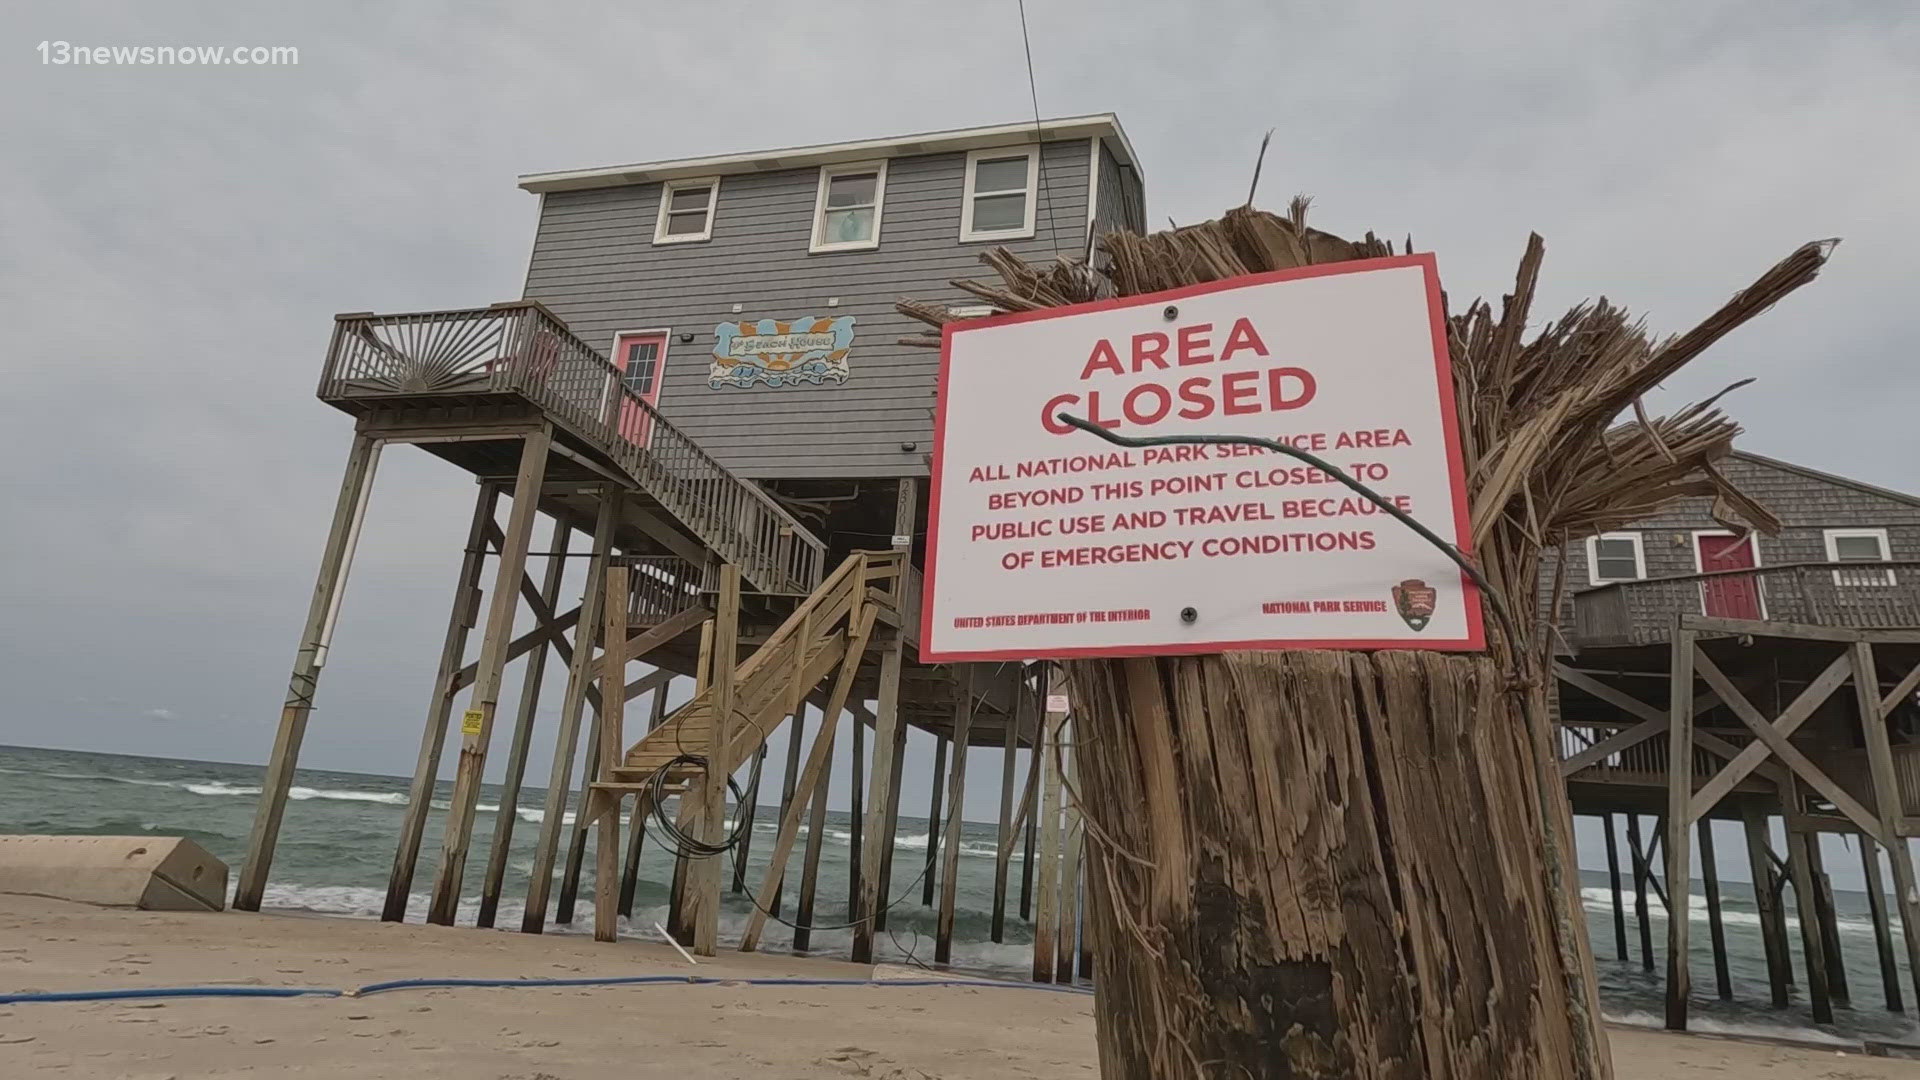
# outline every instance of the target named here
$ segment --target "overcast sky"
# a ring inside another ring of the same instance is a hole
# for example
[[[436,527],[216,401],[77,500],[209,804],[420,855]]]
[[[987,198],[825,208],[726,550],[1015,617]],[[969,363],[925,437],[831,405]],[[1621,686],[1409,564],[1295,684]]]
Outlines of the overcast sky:
[[[267,754],[348,441],[350,421],[312,398],[333,312],[475,306],[519,295],[537,206],[513,181],[526,172],[861,138],[1031,118],[1014,0],[966,4],[378,4],[254,5],[11,3],[0,17],[0,496],[0,742],[248,762]],[[1920,248],[1920,6],[1892,2],[1757,5],[1737,2],[1087,4],[1029,3],[1039,103],[1047,115],[1118,112],[1142,161],[1152,222],[1199,220],[1243,199],[1260,134],[1275,128],[1261,199],[1314,194],[1316,224],[1341,233],[1374,229],[1435,251],[1454,302],[1505,289],[1529,229],[1548,239],[1542,312],[1603,292],[1667,331],[1684,329],[1805,239],[1846,238],[1823,278],[1694,364],[1661,399],[1666,405],[1751,375],[1760,381],[1729,400],[1753,450],[1904,490],[1919,490],[1912,252]],[[466,475],[404,446],[384,459],[304,763],[393,774],[411,769],[473,491]],[[42,64],[40,43],[294,45],[297,67],[85,67]],[[976,792],[968,816],[991,817],[990,792]]]

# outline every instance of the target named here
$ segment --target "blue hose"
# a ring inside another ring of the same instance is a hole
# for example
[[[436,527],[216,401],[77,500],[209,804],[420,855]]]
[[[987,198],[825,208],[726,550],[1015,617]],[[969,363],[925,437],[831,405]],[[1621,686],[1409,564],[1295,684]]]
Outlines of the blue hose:
[[[265,987],[255,986],[200,986],[194,987],[147,988],[69,991],[36,993],[0,994],[0,1005],[37,1002],[66,1002],[201,997],[272,997],[281,998],[306,996],[339,997],[343,992],[330,988]]]
[[[217,986],[92,990],[39,993],[0,994],[0,1004],[207,997],[357,997],[409,989],[484,987],[493,988],[524,988],[679,984],[684,985],[946,987],[1025,989],[1087,996],[1094,992],[1086,988],[1028,983],[929,978],[891,980],[784,977],[739,978],[689,975],[653,975],[645,976],[551,979],[408,979],[375,983],[347,991],[325,988]]]

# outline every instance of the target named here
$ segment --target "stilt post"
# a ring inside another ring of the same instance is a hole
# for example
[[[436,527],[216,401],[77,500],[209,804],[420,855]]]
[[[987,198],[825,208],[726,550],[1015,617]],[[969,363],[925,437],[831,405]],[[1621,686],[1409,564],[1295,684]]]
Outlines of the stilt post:
[[[966,770],[974,704],[972,692],[975,668],[971,665],[959,665],[955,677],[957,694],[953,722],[951,763],[948,784],[951,805],[945,822],[933,825],[943,827],[945,848],[941,877],[940,903],[936,927],[935,963],[951,964],[952,940],[957,899],[959,856],[962,831]]]
[[[802,747],[805,731],[806,703],[803,695],[801,702],[792,710],[778,819],[784,822],[792,805],[802,756]],[[781,909],[784,892],[784,876],[781,885],[775,889],[768,906],[772,914],[777,916]]]
[[[738,641],[740,602],[740,577],[737,565],[728,562],[720,567],[718,604],[713,623],[713,654],[709,693],[712,704],[712,731],[706,772],[699,785],[703,803],[700,823],[706,844],[720,845],[726,830],[726,801],[729,781],[736,764],[731,754],[735,727],[735,675],[738,664]],[[689,894],[690,906],[687,916],[694,937],[693,952],[704,957],[717,954],[723,856],[698,859],[689,872],[695,883]],[[736,811],[745,814],[744,805]]]
[[[628,660],[628,601],[631,594],[630,568],[622,562],[608,567],[603,605],[601,699],[598,779],[610,779],[624,755],[625,672]],[[621,798],[617,795],[598,799],[589,796],[580,816],[593,819],[595,831],[595,940],[611,942],[617,940],[620,860],[619,834]],[[645,814],[646,806],[637,804],[635,814]]]
[[[1641,960],[1644,970],[1651,972],[1654,968],[1651,928],[1647,898],[1649,869],[1646,853],[1642,843],[1639,816],[1636,812],[1627,815],[1628,827],[1629,853],[1632,862],[1635,891],[1634,906],[1640,941]]]
[[[1824,857],[1819,831],[1809,831],[1808,838],[1809,866],[1812,873],[1816,905],[1828,977],[1829,992],[1834,1003],[1843,1007],[1851,1006],[1850,982],[1847,974],[1832,893],[1830,877],[1824,867]]]
[[[879,880],[879,905],[874,911],[873,925],[876,931],[885,931],[894,893],[892,888],[894,856],[896,852],[901,784],[908,730],[908,724],[902,722],[897,725],[894,739],[885,814],[884,834],[887,839],[880,849],[882,853]]]
[[[482,481],[478,491],[435,681],[433,698],[429,708],[385,898],[382,920],[394,922],[404,921],[427,817],[430,811],[449,720],[457,692],[454,675],[462,665],[469,632],[477,623],[486,550],[487,525],[492,522],[500,491],[499,485]]]
[[[441,855],[428,914],[429,922],[452,926],[458,910],[466,862],[507,653],[520,600],[519,584],[523,575],[551,440],[551,432],[542,428],[525,435],[477,668],[471,702],[461,722],[462,745],[445,826]]]
[[[550,643],[543,639],[527,656],[518,710],[490,845],[476,925],[485,929],[494,926],[517,817],[519,799],[531,742],[535,717],[543,684]],[[556,518],[549,550],[548,564],[540,593],[548,614],[555,610],[564,574],[572,527]],[[576,634],[581,639],[590,638],[590,634]]]
[[[619,909],[621,915],[631,918],[637,888],[645,835],[645,815],[652,810],[645,799],[636,799],[634,814],[630,819],[628,836],[621,877]],[[671,677],[650,691],[648,732],[658,728],[665,718],[667,697],[672,681]]]
[[[1690,846],[1692,789],[1694,645],[1693,632],[1682,624],[1681,616],[1673,617],[1669,695],[1669,734],[1668,805],[1665,840],[1668,925],[1665,1027],[1675,1031],[1686,1031],[1690,988],[1689,946],[1691,886]]]
[[[1728,955],[1723,923],[1717,862],[1711,818],[1703,818],[1698,823],[1700,859],[1715,972],[1717,996],[1722,1000],[1732,1000],[1733,994]]]
[[[1624,902],[1621,892],[1621,881],[1618,854],[1618,846],[1613,813],[1601,814],[1603,824],[1610,885],[1610,896],[1615,935],[1617,959],[1625,963],[1629,958]]]
[[[1830,1023],[1834,1020],[1824,942],[1817,910],[1816,890],[1810,846],[1818,841],[1794,821],[1804,808],[1791,775],[1783,785],[1783,800],[1790,868],[1806,964],[1808,996],[1816,1023]]]
[[[1001,782],[1001,795],[995,853],[995,870],[990,932],[990,940],[997,944],[1004,941],[1009,873],[1012,852],[1018,831],[1014,821],[1017,756],[1020,732],[1031,723],[1034,712],[1034,702],[1023,671],[1015,684],[1015,711],[1003,732],[1003,756]]]
[[[1750,870],[1768,975],[1772,1006],[1785,1009],[1790,1003],[1789,988],[1791,982],[1790,957],[1783,914],[1780,909],[1779,877],[1774,869],[1764,808],[1748,800],[1742,807],[1743,824],[1749,854]]]
[[[1894,1012],[1904,1012],[1897,958],[1891,931],[1883,879],[1879,863],[1879,849],[1871,837],[1862,834],[1857,837],[1861,850],[1863,875],[1873,927],[1885,1001],[1888,1009]]]
[[[1033,959],[1033,980],[1039,982],[1053,983],[1055,977],[1056,945],[1060,906],[1059,902],[1062,792],[1055,751],[1065,722],[1066,712],[1052,707],[1056,702],[1049,699],[1045,716],[1044,736],[1035,750],[1041,758],[1042,793],[1040,797],[1038,865],[1035,869],[1038,885],[1034,910]],[[1064,686],[1064,673],[1056,666],[1048,669],[1046,684],[1050,690]]]
[[[259,911],[320,674],[325,663],[346,577],[350,568],[382,442],[363,433],[356,433],[352,444],[291,675],[248,843],[246,860],[238,876],[233,905],[238,910]]]
[[[946,736],[935,734],[935,752],[930,784],[931,792],[928,819],[928,838],[923,877],[922,903],[926,906],[933,906],[938,876],[936,869],[942,834],[942,809],[948,753],[948,740]]]
[[[1060,913],[1055,975],[1057,982],[1068,984],[1073,982],[1082,921],[1080,882],[1080,871],[1084,826],[1078,806],[1069,798],[1063,798],[1062,851],[1058,905]],[[1064,790],[1074,779],[1072,745],[1077,736],[1078,724],[1070,718],[1064,722],[1062,737],[1055,742],[1053,766],[1060,778]]]
[[[1851,661],[1858,713],[1868,754],[1874,793],[1874,811],[1889,842],[1886,848],[1893,880],[1893,893],[1899,913],[1910,976],[1914,982],[1916,1001],[1920,1003],[1920,893],[1917,889],[1909,842],[1902,829],[1904,813],[1887,730],[1887,717],[1900,699],[1880,699],[1878,675],[1871,644],[1863,641],[1851,646]]]

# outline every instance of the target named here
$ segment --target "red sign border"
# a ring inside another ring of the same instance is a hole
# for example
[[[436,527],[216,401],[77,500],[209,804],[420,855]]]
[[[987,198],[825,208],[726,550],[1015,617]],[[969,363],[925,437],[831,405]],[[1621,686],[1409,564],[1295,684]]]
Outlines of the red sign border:
[[[1155,293],[946,323],[943,328],[937,387],[947,386],[954,335],[969,331],[1097,312],[1155,305],[1182,298],[1277,282],[1419,266],[1423,271],[1454,516],[1454,534],[1461,552],[1471,558],[1471,534],[1464,467],[1436,256],[1431,252],[1299,267],[1192,285]],[[932,652],[928,647],[933,639],[933,597],[937,584],[937,558],[949,395],[938,394],[931,468],[925,578],[921,598],[920,661],[926,663],[1212,654],[1226,651],[1324,649],[1371,650],[1399,649],[1475,652],[1486,648],[1484,619],[1477,589],[1463,571],[1460,575],[1468,631],[1464,638],[1416,640],[1303,639],[1173,642],[1149,645],[1049,649],[1041,653],[1020,649]]]

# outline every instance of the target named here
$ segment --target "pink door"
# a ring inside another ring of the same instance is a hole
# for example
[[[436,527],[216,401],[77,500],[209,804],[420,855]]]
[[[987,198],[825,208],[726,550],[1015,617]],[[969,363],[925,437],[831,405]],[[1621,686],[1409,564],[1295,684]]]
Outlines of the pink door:
[[[623,397],[618,418],[618,431],[622,437],[636,445],[646,446],[650,432],[650,414],[635,398],[650,405],[657,401],[663,359],[666,348],[665,333],[619,335],[614,351],[613,363],[620,373],[620,379],[627,392]]]
[[[1704,615],[1716,617],[1758,620],[1764,618],[1757,577],[1751,574],[1729,574],[1704,579],[1702,585]],[[1756,568],[1757,560],[1753,534],[1739,536],[1701,534],[1696,537],[1698,559],[1702,573]]]

